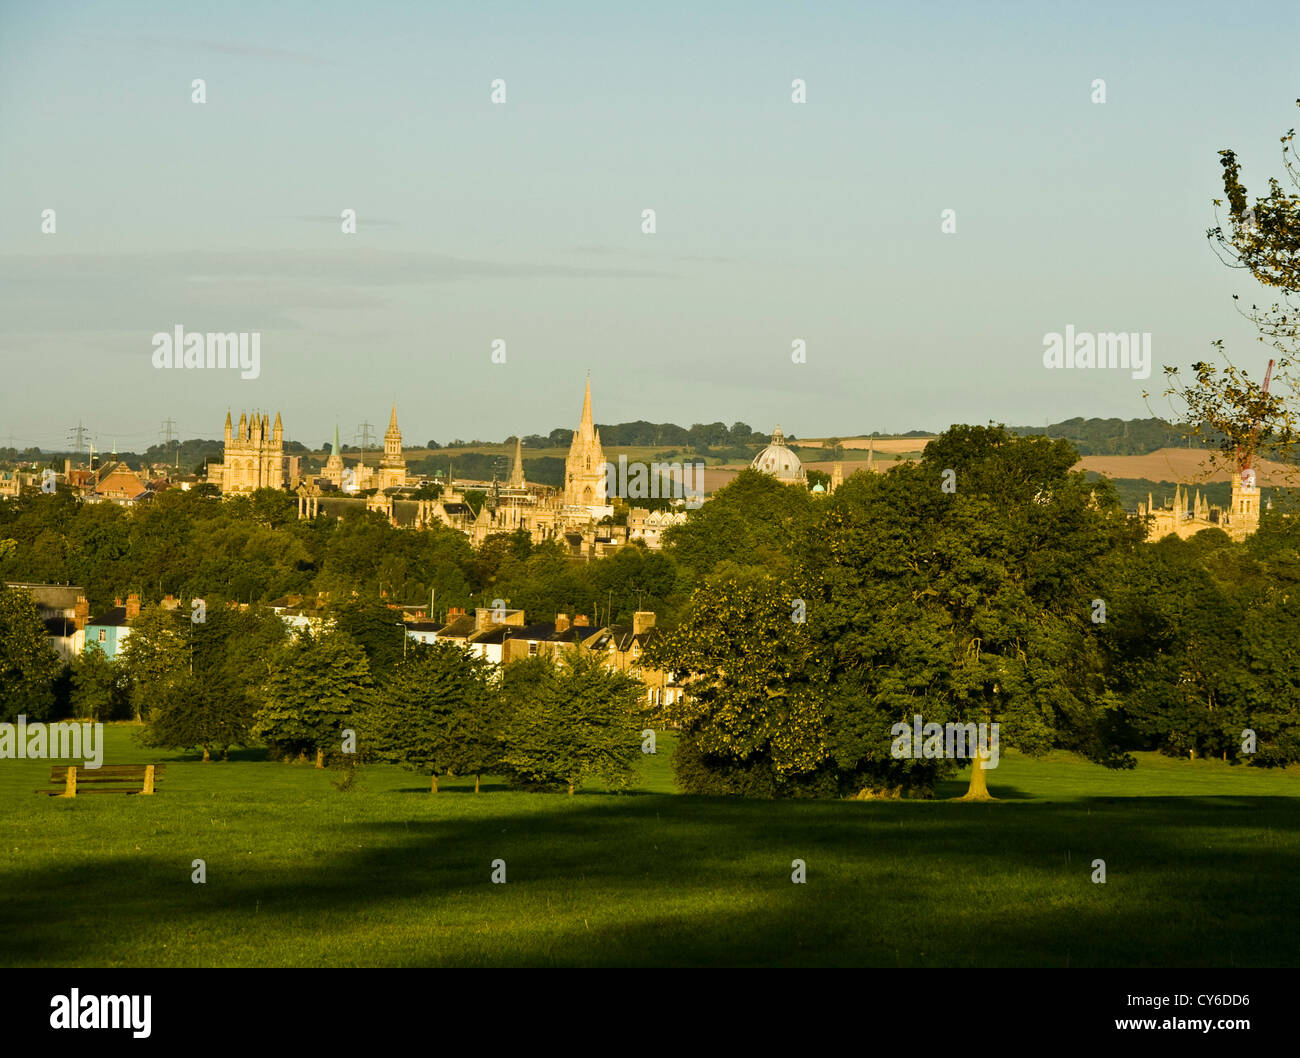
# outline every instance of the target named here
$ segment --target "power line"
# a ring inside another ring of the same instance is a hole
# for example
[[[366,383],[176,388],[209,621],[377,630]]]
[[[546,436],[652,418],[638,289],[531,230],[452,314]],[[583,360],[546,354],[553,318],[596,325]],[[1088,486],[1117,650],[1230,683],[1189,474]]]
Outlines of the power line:
[[[357,430],[354,434],[354,441],[360,438],[361,463],[364,465],[366,449],[371,446],[371,442],[374,436],[372,426],[368,422],[364,422],[358,426]]]
[[[85,436],[88,430],[79,419],[78,426],[69,429],[69,439],[73,444],[73,450],[75,454],[80,455],[85,447]]]

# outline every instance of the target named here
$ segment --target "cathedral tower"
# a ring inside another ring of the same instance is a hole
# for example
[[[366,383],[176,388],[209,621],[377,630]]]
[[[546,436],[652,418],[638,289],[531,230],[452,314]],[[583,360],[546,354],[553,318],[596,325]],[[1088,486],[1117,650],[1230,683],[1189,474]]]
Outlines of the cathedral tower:
[[[580,424],[573,437],[566,465],[564,504],[571,506],[593,507],[606,505],[606,486],[603,454],[598,431],[594,427],[592,416],[590,380],[588,376]]]
[[[273,431],[267,414],[249,416],[242,412],[237,428],[232,429],[229,410],[224,426],[224,451],[222,464],[209,466],[209,479],[220,486],[223,494],[250,493],[259,488],[283,488],[285,480],[285,462],[283,452],[283,426],[278,412]]]
[[[405,486],[407,482],[406,464],[402,454],[402,439],[396,415],[396,406],[394,401],[390,418],[390,422],[384,436],[384,455],[379,466],[378,483],[380,489]]]
[[[337,425],[336,424],[331,455],[328,458],[324,469],[323,476],[337,487],[341,487],[344,467],[342,458]]]

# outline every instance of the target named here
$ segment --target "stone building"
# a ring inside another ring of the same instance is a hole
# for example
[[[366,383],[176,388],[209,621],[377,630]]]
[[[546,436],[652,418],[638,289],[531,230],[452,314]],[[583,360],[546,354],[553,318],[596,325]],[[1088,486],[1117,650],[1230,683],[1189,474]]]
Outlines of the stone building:
[[[224,444],[223,463],[208,467],[209,482],[217,483],[224,495],[250,493],[260,488],[281,489],[285,484],[286,472],[283,448],[283,427],[279,412],[272,426],[266,414],[249,416],[242,412],[237,428],[233,428],[229,411],[224,428]]]
[[[751,464],[752,468],[775,478],[785,484],[807,487],[807,477],[798,457],[786,444],[781,428],[777,424],[770,442],[754,459]]]
[[[604,459],[598,430],[595,429],[592,416],[590,378],[588,377],[579,426],[572,439],[565,470],[564,505],[571,507],[583,507],[595,510],[605,507],[607,498]]]
[[[1139,504],[1138,513],[1148,526],[1147,539],[1154,542],[1171,534],[1185,540],[1206,529],[1221,529],[1235,541],[1241,541],[1258,530],[1260,518],[1260,492],[1252,470],[1233,478],[1230,503],[1227,508],[1209,504],[1197,489],[1194,496],[1181,485],[1177,485],[1172,506],[1156,509],[1149,493],[1147,504]]]

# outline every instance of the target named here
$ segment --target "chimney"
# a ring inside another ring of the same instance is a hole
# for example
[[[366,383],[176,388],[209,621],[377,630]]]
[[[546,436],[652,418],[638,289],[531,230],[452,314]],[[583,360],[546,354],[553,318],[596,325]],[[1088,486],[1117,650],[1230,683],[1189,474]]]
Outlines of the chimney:
[[[74,620],[76,629],[83,630],[88,622],[89,613],[90,611],[88,599],[83,596],[78,596],[74,609]]]
[[[114,608],[120,608],[123,604],[123,600],[119,597],[115,597],[114,602]]]
[[[636,611],[633,616],[633,634],[639,636],[655,625],[656,615],[654,611]]]
[[[125,606],[125,619],[129,622],[135,619],[140,614],[140,601],[138,593],[132,593],[128,595]]]
[[[573,627],[589,627],[590,625],[589,618],[585,615],[576,615],[573,619]]]
[[[557,633],[567,631],[570,627],[570,621],[568,613],[557,613],[555,623],[555,629]]]
[[[165,609],[174,610],[178,608],[179,604],[173,595],[169,593],[164,598],[162,601],[162,605]]]

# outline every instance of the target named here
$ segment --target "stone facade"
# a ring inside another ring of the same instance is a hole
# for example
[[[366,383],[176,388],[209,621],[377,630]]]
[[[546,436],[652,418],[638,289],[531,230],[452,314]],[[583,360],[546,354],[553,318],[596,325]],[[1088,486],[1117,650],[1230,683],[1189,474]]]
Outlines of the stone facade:
[[[1252,472],[1247,472],[1233,479],[1230,504],[1227,509],[1209,504],[1197,490],[1193,499],[1181,485],[1177,486],[1172,507],[1156,509],[1149,493],[1147,504],[1139,504],[1138,514],[1147,521],[1149,542],[1159,540],[1171,534],[1185,540],[1206,529],[1221,529],[1235,541],[1243,540],[1258,530],[1260,518],[1260,493]]]
[[[580,423],[571,441],[570,451],[566,460],[564,504],[571,507],[604,508],[607,501],[604,459],[598,431],[594,427],[592,416],[590,379],[588,377]]]
[[[233,429],[229,411],[224,428],[224,451],[222,464],[208,467],[209,480],[219,485],[223,494],[250,493],[259,488],[282,489],[285,484],[285,463],[283,449],[283,425],[278,412],[273,426],[266,414],[249,417],[242,412],[237,428]]]

